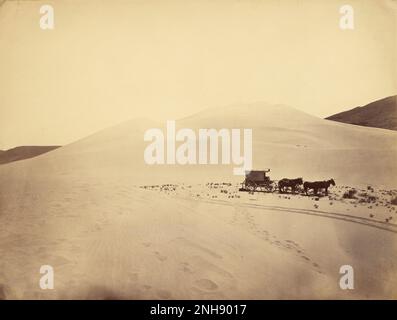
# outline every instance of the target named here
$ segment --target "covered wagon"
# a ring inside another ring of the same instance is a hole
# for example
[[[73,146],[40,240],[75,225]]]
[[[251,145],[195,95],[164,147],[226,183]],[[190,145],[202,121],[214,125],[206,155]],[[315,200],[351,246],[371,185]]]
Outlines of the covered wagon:
[[[270,172],[270,169],[266,169],[264,170],[256,170],[246,171],[245,178],[240,189],[240,191],[248,191],[253,192],[255,191],[270,192],[274,191],[275,187],[274,181],[270,180],[270,177],[267,176],[266,173]]]

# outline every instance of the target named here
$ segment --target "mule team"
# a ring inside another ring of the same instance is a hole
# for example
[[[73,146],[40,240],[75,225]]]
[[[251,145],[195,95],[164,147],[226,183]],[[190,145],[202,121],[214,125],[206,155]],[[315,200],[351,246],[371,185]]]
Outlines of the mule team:
[[[281,193],[286,192],[287,188],[291,188],[291,192],[295,193],[295,192],[300,185],[303,185],[304,191],[307,196],[309,191],[309,190],[313,190],[314,193],[316,196],[319,191],[323,190],[325,191],[325,195],[328,195],[328,189],[331,185],[335,186],[335,182],[334,179],[332,179],[324,181],[319,181],[309,182],[307,181],[303,182],[303,178],[291,179],[284,178],[280,180],[279,180],[278,184],[279,192]]]

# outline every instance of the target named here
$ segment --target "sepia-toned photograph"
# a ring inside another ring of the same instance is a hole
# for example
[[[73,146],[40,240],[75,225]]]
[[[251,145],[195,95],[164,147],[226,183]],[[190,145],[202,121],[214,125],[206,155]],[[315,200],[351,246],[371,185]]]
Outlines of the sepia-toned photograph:
[[[397,0],[61,0],[0,0],[0,300],[158,300],[146,315],[173,315],[176,319],[196,310],[166,308],[160,301],[186,300],[195,301],[225,300],[225,306],[217,307],[217,314],[244,315],[242,304],[225,307],[232,300],[397,300]],[[215,314],[198,304],[198,314]]]

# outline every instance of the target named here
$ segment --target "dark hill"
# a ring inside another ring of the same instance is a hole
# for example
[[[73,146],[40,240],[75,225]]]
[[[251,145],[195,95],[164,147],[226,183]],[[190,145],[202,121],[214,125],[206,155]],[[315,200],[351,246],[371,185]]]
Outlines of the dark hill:
[[[370,127],[385,128],[383,129],[397,130],[397,96],[391,96],[389,97],[375,101],[371,103],[361,107],[357,107],[353,109],[346,111],[327,117],[326,119],[340,122]]]
[[[60,147],[58,146],[20,146],[4,151],[5,150],[0,150],[0,164],[4,164],[9,162],[21,160],[31,158],[58,148]]]

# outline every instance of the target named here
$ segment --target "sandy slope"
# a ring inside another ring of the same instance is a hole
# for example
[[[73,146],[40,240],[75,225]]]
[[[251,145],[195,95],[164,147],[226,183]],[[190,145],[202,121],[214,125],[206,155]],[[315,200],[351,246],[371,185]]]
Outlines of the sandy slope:
[[[142,189],[142,185],[180,181],[198,186],[197,181],[237,181],[242,179],[231,176],[231,168],[218,166],[148,167],[143,162],[143,131],[158,124],[139,119],[113,127],[37,158],[0,166],[0,297],[15,298],[285,298],[397,298],[396,272],[397,268],[396,244],[397,236],[393,229],[385,230],[352,221],[301,213],[296,209],[309,209],[305,199],[293,198],[287,203],[276,197],[261,199],[262,208],[243,204],[251,201],[248,195],[241,195],[241,204],[231,201],[217,202]],[[254,129],[254,164],[256,168],[271,167],[275,179],[283,176],[334,177],[338,184],[345,183],[395,186],[396,133],[380,129],[354,127],[315,118],[287,107],[256,105],[249,107],[239,106],[204,112],[178,122],[178,127],[241,127]],[[355,268],[356,289],[352,291],[339,290],[339,266],[349,264]],[[39,267],[50,263],[55,269],[55,291],[44,291],[39,288]],[[271,206],[290,207],[285,210],[274,210]],[[209,196],[220,192],[210,189]],[[326,207],[331,214],[336,209]],[[364,211],[356,209],[358,217]]]

